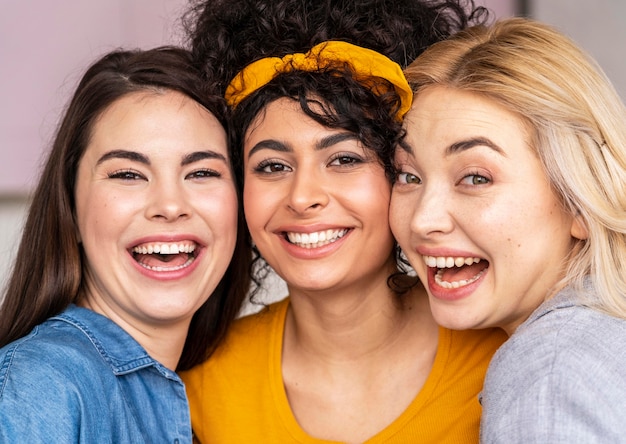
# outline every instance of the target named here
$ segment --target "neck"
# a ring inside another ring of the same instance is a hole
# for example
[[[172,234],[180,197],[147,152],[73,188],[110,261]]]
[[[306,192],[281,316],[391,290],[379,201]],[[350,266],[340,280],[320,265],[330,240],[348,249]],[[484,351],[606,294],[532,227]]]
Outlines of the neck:
[[[156,329],[151,332],[141,332],[141,334],[133,337],[145,348],[149,355],[170,370],[175,371],[181,356],[186,338],[187,328],[183,328],[183,334],[178,334],[170,328],[166,329]]]
[[[386,280],[375,283],[328,292],[309,293],[295,290],[290,288],[291,304],[287,319],[285,334],[285,345],[292,345],[315,356],[325,355],[330,359],[333,355],[343,360],[350,356],[356,357],[370,355],[396,341],[400,332],[413,317],[412,298],[406,298],[406,306],[402,305],[398,298],[387,286]]]
[[[175,371],[181,355],[187,335],[189,325],[189,321],[181,321],[177,323],[160,324],[140,322],[139,320],[132,318],[128,319],[122,316],[107,306],[89,298],[81,298],[77,305],[87,308],[108,318],[114,322],[123,329],[145,349],[149,355],[170,370]]]

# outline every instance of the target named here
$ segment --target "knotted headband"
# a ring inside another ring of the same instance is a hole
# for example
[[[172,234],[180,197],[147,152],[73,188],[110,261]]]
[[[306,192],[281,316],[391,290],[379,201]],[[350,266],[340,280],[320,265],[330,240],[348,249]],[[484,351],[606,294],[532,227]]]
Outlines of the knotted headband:
[[[357,76],[364,77],[379,77],[387,80],[392,83],[401,100],[400,108],[396,115],[401,119],[411,106],[413,94],[400,66],[385,56],[375,51],[340,41],[329,41],[315,45],[308,53],[301,53],[289,54],[281,58],[277,57],[269,57],[257,60],[247,66],[235,76],[227,88],[225,98],[230,106],[235,107],[245,98],[268,83],[279,74],[296,70],[306,71],[310,72],[329,67],[333,62],[348,63]]]

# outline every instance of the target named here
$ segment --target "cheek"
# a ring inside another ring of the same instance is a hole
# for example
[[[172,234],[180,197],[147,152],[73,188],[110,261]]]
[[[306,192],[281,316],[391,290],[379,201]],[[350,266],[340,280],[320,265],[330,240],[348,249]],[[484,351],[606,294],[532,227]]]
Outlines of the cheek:
[[[553,216],[550,212],[558,210],[543,205],[538,196],[530,196],[529,200],[523,198],[506,200],[491,206],[487,210],[477,212],[471,223],[466,225],[468,230],[474,230],[476,237],[480,237],[484,243],[490,245],[491,253],[509,260],[526,262],[534,257],[538,259],[549,253],[560,234],[551,221]]]
[[[108,193],[99,193],[97,189],[90,189],[83,189],[81,193],[77,193],[76,198],[76,217],[79,233],[84,243],[96,243],[100,240],[104,239],[107,235],[116,231],[116,227],[124,225],[124,215],[129,211],[121,204],[122,200],[116,198]],[[127,203],[126,206],[131,205],[136,205],[136,203]]]
[[[198,201],[203,203],[200,210],[208,224],[214,227],[214,233],[219,239],[223,237],[234,238],[236,237],[238,217],[238,205],[236,191],[232,188],[222,190],[218,190],[210,195],[209,197],[203,196]]]
[[[384,223],[388,225],[388,217],[391,198],[391,185],[384,176],[382,171],[375,170],[371,175],[364,174],[358,181],[350,182],[344,185],[340,184],[335,188],[339,194],[344,200],[358,203],[358,206],[367,211],[378,214],[380,218],[384,218]]]
[[[252,231],[254,227],[262,227],[277,210],[285,198],[287,191],[277,183],[269,183],[251,180],[247,180],[244,186],[243,197],[244,214],[248,225]]]
[[[402,244],[405,240],[404,237],[410,226],[410,220],[412,212],[411,200],[409,196],[403,195],[396,192],[392,192],[389,214],[389,221],[391,229],[398,242]]]

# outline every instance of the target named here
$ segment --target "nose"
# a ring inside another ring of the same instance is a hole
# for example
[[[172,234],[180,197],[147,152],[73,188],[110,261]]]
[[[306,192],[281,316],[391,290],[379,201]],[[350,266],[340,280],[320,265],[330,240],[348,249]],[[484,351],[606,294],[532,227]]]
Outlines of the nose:
[[[302,168],[295,171],[289,193],[287,205],[293,212],[298,213],[305,214],[324,207],[328,204],[329,198],[324,181],[323,174],[317,172],[313,169],[307,168]]]
[[[451,213],[453,204],[444,191],[435,187],[429,187],[425,186],[417,197],[410,222],[411,231],[425,238],[436,236],[452,232],[454,228],[454,219]]]
[[[158,183],[151,187],[146,208],[146,217],[149,219],[154,219],[168,222],[177,220],[191,216],[191,206],[187,195],[181,184],[171,181]]]

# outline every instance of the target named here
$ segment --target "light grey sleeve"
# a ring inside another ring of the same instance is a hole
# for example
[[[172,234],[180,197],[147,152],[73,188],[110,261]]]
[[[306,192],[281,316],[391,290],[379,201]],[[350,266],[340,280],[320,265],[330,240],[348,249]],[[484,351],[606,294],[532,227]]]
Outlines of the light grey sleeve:
[[[626,443],[626,383],[624,375],[623,356],[617,360],[604,349],[602,341],[571,342],[571,337],[564,342],[552,341],[549,336],[526,340],[514,341],[499,352],[489,369],[483,392],[483,414],[481,422],[481,442],[486,444],[501,443],[511,444],[520,443]]]

